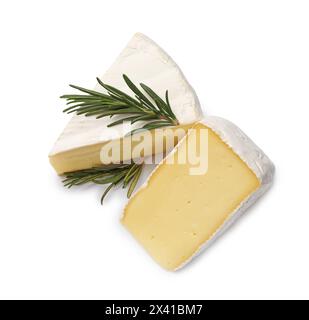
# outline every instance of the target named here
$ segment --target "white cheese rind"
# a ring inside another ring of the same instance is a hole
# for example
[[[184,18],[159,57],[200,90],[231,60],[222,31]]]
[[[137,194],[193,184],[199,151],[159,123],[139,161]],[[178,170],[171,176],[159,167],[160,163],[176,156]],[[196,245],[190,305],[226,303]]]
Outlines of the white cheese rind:
[[[122,75],[127,74],[132,81],[137,84],[142,82],[148,85],[156,92],[163,97],[165,93],[165,89],[169,91],[169,98],[174,113],[181,124],[193,123],[202,118],[202,113],[198,99],[194,91],[175,62],[153,41],[141,33],[136,33],[107,72],[101,77],[102,81],[116,87],[121,90],[131,95],[132,93],[123,80]],[[111,128],[106,127],[110,122],[110,118],[97,119],[94,117],[89,117],[74,115],[67,125],[55,144],[50,154],[50,156],[78,148],[121,138],[128,132],[122,124]],[[95,89],[104,93],[104,90],[98,83]],[[137,123],[132,129],[142,125]]]

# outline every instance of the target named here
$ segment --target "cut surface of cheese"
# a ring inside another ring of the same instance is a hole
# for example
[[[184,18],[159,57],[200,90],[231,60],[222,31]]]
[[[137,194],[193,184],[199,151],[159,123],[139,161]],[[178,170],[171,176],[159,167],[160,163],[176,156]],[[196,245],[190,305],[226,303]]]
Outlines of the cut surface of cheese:
[[[173,60],[153,41],[141,33],[136,33],[110,68],[100,79],[104,82],[113,86],[123,91],[132,96],[132,93],[124,81],[122,75],[125,74],[136,84],[145,83],[157,93],[163,97],[166,90],[168,90],[171,107],[179,122],[181,127],[196,122],[203,117],[198,99],[194,91],[187,81],[179,68]],[[101,165],[100,156],[100,150],[107,142],[123,138],[128,132],[122,124],[110,128],[107,126],[110,122],[109,118],[96,119],[95,117],[86,117],[82,115],[74,115],[67,125],[55,144],[49,155],[51,163],[59,175],[66,172],[89,168]],[[95,90],[104,92],[104,90],[100,85],[96,85]],[[132,126],[131,130],[144,124],[140,122]]]
[[[164,268],[170,270],[176,270],[188,262],[191,258],[208,245],[234,221],[249,206],[268,189],[272,181],[274,166],[264,153],[242,132],[235,126],[228,121],[215,117],[207,117],[192,128],[187,135],[154,171],[146,183],[131,199],[125,209],[122,219],[122,223],[157,262]],[[187,152],[186,146],[194,129],[197,133],[196,137],[197,142],[204,133],[208,135],[208,169],[206,173],[201,175],[194,175],[190,174],[191,163],[168,163],[168,159],[175,156],[180,157]]]

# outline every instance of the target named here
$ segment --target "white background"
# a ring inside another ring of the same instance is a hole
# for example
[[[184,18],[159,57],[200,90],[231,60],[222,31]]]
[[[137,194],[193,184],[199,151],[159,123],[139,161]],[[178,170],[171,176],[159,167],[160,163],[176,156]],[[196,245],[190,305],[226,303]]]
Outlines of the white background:
[[[124,299],[153,298],[214,299],[309,298],[309,189],[308,178],[309,150],[309,1],[159,1],[76,1],[10,1],[0,3],[0,104],[1,116],[0,287],[0,298],[87,298]],[[124,193],[118,191],[109,197],[103,207],[98,203],[102,189],[98,187],[70,190],[65,190],[48,161],[48,152],[69,118],[62,113],[63,103],[57,96],[67,92],[69,82],[88,87],[94,86],[96,76],[104,72],[136,31],[144,33],[153,39],[175,59],[196,91],[206,113],[224,117],[234,122],[248,134],[273,160],[277,168],[274,186],[244,217],[206,252],[183,270],[175,273],[166,272],[155,264],[118,222],[125,200]]]

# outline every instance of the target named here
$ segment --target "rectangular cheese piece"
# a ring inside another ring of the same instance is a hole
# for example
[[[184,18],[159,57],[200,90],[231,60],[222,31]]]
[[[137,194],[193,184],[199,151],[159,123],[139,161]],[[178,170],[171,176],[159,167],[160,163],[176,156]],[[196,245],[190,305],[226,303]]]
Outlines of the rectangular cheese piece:
[[[190,139],[191,131],[187,135],[167,158],[154,171],[147,182],[128,203],[122,219],[122,223],[157,262],[164,268],[170,270],[175,270],[181,267],[200,251],[207,246],[221,233],[249,206],[268,189],[272,180],[274,169],[273,165],[263,152],[246,136],[235,126],[229,122],[220,118],[209,117],[192,127],[197,131],[196,139],[198,144],[201,136],[206,134],[208,138],[208,169],[206,173],[201,175],[190,175],[191,164],[187,163],[183,164],[179,163],[169,164],[167,160],[173,157],[182,157],[187,151],[187,143]]]
[[[144,83],[149,86],[158,94],[164,97],[165,91],[169,90],[169,98],[172,109],[180,124],[180,127],[188,128],[188,124],[191,124],[201,119],[202,114],[196,94],[185,78],[181,71],[174,61],[154,42],[143,34],[137,33],[133,37],[110,68],[100,79],[104,82],[117,88],[132,96],[132,92],[125,83],[122,76],[126,74],[135,84]],[[49,155],[51,164],[59,174],[67,172],[95,167],[101,165],[100,156],[100,150],[106,143],[123,138],[128,132],[127,128],[122,124],[110,128],[106,126],[112,121],[109,117],[98,119],[94,117],[86,117],[83,115],[74,115],[67,125],[55,144]],[[143,126],[143,122],[139,122],[133,125],[132,129]],[[100,85],[96,85],[95,90],[103,92],[104,90]],[[149,156],[152,152],[143,156]]]

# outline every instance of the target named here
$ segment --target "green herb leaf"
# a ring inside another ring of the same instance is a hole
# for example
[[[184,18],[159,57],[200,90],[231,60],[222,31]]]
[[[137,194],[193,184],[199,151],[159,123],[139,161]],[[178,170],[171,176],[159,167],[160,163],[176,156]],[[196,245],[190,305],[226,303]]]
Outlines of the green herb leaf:
[[[136,171],[133,178],[128,190],[127,195],[128,198],[130,198],[136,186],[142,171],[142,165],[140,165]]]

